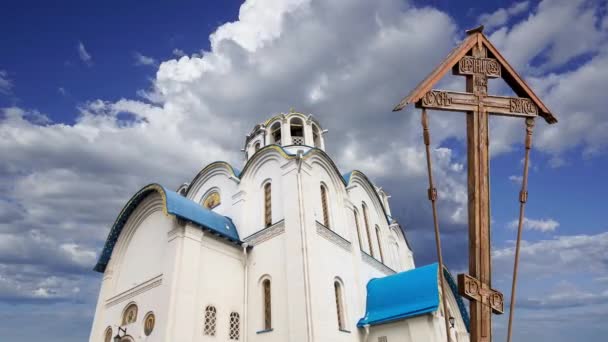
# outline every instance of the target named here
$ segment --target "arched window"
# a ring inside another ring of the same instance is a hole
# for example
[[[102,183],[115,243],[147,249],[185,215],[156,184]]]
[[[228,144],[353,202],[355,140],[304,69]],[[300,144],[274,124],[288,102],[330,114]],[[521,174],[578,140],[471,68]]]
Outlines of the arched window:
[[[375,228],[377,241],[378,243],[380,257],[380,261],[384,263],[384,258],[382,244],[381,234],[380,229],[378,225],[376,225]]]
[[[345,330],[345,310],[343,296],[343,292],[341,283],[337,279],[334,282],[334,287],[336,306],[337,314],[338,328],[341,330]]]
[[[268,330],[272,329],[271,312],[271,284],[270,279],[265,279],[262,283],[263,292],[264,308],[263,314],[264,320],[264,330]]]
[[[153,312],[148,312],[145,317],[144,320],[144,332],[145,336],[149,336],[152,332],[154,330],[155,324],[155,316]]]
[[[205,198],[203,202],[203,206],[208,209],[211,210],[221,204],[221,199],[220,195],[218,191],[212,191],[212,192],[208,194]]]
[[[323,224],[328,228],[330,228],[329,214],[328,203],[327,194],[327,190],[325,186],[320,184],[321,200],[323,219]]]
[[[216,332],[217,311],[215,307],[211,305],[210,305],[205,308],[204,324],[204,328],[203,333],[205,335],[211,336],[215,336]]]
[[[353,212],[355,222],[357,233],[359,244],[360,250],[363,250],[363,243],[361,234],[360,230],[360,226],[359,222],[358,213],[356,209],[354,209]]]
[[[104,334],[104,342],[112,342],[112,337],[113,339],[112,332],[112,328],[109,326],[108,326],[105,331]]]
[[[271,183],[269,182],[264,185],[264,219],[265,227],[269,227],[272,223],[272,207],[271,203],[272,199],[271,194]]]
[[[319,129],[316,125],[313,124],[313,139],[314,147],[319,148],[321,148],[320,134]]]
[[[293,118],[290,122],[290,131],[293,145],[303,145],[304,143],[304,126],[303,121],[299,118]]]
[[[369,250],[371,256],[375,256],[374,255],[372,240],[372,236],[370,230],[368,214],[367,206],[364,202],[362,205],[363,216],[367,235]]]
[[[261,144],[259,141],[255,143],[254,148],[255,152],[256,152],[261,148]]]
[[[271,127],[270,132],[271,144],[281,144],[281,123],[279,122],[275,122]]]
[[[124,311],[123,314],[122,321],[122,326],[136,322],[137,318],[138,309],[137,304],[133,303],[129,305],[128,305]]]
[[[230,314],[229,333],[229,339],[232,340],[239,340],[240,336],[240,316],[237,312],[233,312]]]

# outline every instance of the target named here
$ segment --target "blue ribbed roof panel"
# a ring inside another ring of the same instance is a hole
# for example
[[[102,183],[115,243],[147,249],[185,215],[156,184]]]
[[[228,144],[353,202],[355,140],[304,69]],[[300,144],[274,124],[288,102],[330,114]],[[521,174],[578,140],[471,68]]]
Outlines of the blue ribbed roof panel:
[[[387,323],[436,311],[440,303],[439,294],[438,263],[428,265],[381,278],[376,278],[369,281],[367,285],[367,300],[365,316],[358,321],[358,327]],[[457,293],[453,293],[459,304],[459,309],[468,328],[468,315],[464,309],[461,298]],[[450,284],[451,277],[448,272],[444,272]],[[450,290],[455,290],[451,285]]]
[[[236,227],[230,218],[217,214],[186,198],[173,191],[168,190],[163,186],[156,184],[151,184],[146,186],[136,193],[125,205],[115,221],[106,240],[104,247],[97,263],[93,270],[100,272],[104,272],[112,253],[113,249],[124,226],[130,216],[137,207],[147,196],[153,192],[159,193],[163,199],[164,205],[163,211],[167,214],[173,215],[187,221],[191,222],[220,236],[235,243],[241,243]]]

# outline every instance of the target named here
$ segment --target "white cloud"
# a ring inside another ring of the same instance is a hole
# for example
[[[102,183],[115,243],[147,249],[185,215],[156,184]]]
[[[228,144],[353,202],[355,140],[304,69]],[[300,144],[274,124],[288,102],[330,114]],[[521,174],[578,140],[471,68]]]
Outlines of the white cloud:
[[[182,57],[186,55],[186,53],[181,49],[175,48],[174,50],[173,48],[172,54],[177,57]]]
[[[138,52],[134,52],[135,65],[150,66],[155,66],[157,65],[157,61],[153,58],[148,56],[143,55]]]
[[[552,219],[530,219],[526,217],[523,223],[523,228],[529,230],[534,230],[542,232],[551,232],[555,231],[560,224],[556,221]],[[517,219],[510,222],[509,225],[510,228],[515,229],[518,227],[518,221]]]
[[[514,183],[521,184],[523,180],[523,176],[520,176],[512,175],[507,178]]]
[[[211,37],[211,50],[160,62],[151,89],[139,92],[147,101],[124,99],[113,102],[93,100],[79,106],[74,124],[34,121],[41,113],[23,108],[7,108],[0,117],[0,145],[3,161],[0,165],[0,191],[11,201],[0,200],[0,231],[12,245],[0,245],[0,298],[30,297],[39,289],[65,299],[76,287],[84,297],[98,281],[88,279],[92,253],[98,251],[117,213],[134,191],[151,181],[159,181],[171,188],[191,179],[201,167],[214,160],[225,160],[242,167],[241,137],[255,124],[275,113],[292,107],[315,115],[328,130],[326,149],[342,170],[359,169],[392,193],[392,211],[412,234],[418,259],[430,258],[424,243],[432,243],[430,207],[425,194],[428,187],[418,111],[411,108],[392,114],[391,108],[448,53],[462,33],[452,18],[432,8],[414,8],[396,0],[378,1],[318,1],[246,1],[241,7],[238,21],[220,26]],[[563,52],[565,41],[560,38],[571,22],[578,33],[590,28],[584,20],[590,17],[578,1],[567,19],[554,2],[543,2],[530,17],[497,31],[492,38],[526,75],[537,75],[527,79],[562,121],[550,129],[539,123],[535,136],[535,146],[556,156],[577,145],[600,147],[605,145],[603,109],[608,105],[602,92],[607,81],[604,54],[596,54],[600,34],[578,35],[596,44],[577,43],[572,52]],[[434,169],[440,200],[440,218],[447,261],[465,267],[467,179],[463,171],[466,157],[441,145],[447,138],[464,138],[465,124],[462,116],[430,113]],[[524,243],[522,260],[523,278],[536,271],[545,276],[554,261],[569,272],[589,261],[601,275],[608,272],[601,262],[607,247],[598,245],[606,236],[582,236]],[[523,140],[523,123],[507,117],[504,124],[492,124],[492,155],[508,151]],[[554,51],[547,59],[547,70],[559,66],[553,74],[545,75],[529,66],[532,59],[547,49]],[[495,251],[496,268],[505,271],[512,265],[512,247]],[[593,56],[572,71],[564,72],[563,61],[584,52]],[[552,223],[539,220],[532,229],[550,231]],[[559,28],[549,24],[547,12],[559,14]],[[41,283],[52,274],[58,274],[56,285]],[[31,276],[20,276],[24,262],[32,270]],[[12,280],[3,285],[1,275]],[[89,63],[91,57],[80,43]]]
[[[13,87],[13,83],[11,79],[9,79],[8,74],[5,70],[0,70],[0,94],[10,94],[11,92]]]
[[[482,14],[479,18],[479,22],[485,26],[486,30],[490,31],[495,28],[506,24],[508,20],[512,17],[520,14],[528,10],[529,6],[529,1],[523,1],[515,3],[509,8],[501,8],[492,13],[486,13]]]
[[[77,46],[78,50],[79,57],[83,63],[84,62],[86,65],[91,66],[92,64],[92,57],[88,51],[86,49],[83,43],[81,42],[79,42],[78,47]]]

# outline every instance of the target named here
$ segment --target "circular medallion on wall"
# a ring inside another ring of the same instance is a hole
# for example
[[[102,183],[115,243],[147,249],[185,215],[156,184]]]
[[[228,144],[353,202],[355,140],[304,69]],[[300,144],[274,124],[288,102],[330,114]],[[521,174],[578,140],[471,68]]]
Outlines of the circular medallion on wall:
[[[105,331],[104,336],[104,342],[112,342],[112,328],[109,326],[108,326]]]
[[[155,315],[151,312],[150,312],[146,314],[144,321],[144,332],[146,336],[149,336],[153,330],[155,325]]]

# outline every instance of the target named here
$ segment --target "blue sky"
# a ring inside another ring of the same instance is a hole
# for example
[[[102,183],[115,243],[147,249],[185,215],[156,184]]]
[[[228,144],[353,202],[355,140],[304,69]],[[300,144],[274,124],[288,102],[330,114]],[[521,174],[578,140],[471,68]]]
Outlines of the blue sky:
[[[77,341],[87,340],[100,278],[91,269],[113,220],[126,200],[145,183],[159,182],[173,188],[189,180],[207,163],[222,159],[242,168],[242,138],[257,122],[291,107],[314,114],[328,130],[327,149],[342,171],[360,169],[392,195],[391,206],[413,246],[418,266],[435,260],[429,205],[425,198],[426,179],[418,112],[411,108],[392,114],[391,108],[464,37],[464,30],[485,23],[487,35],[560,119],[551,127],[539,121],[535,133],[522,259],[515,340],[522,341],[583,339],[598,342],[608,331],[601,318],[608,317],[608,225],[605,220],[608,162],[605,151],[608,143],[605,89],[608,85],[608,21],[606,0],[482,1],[342,1],[276,0],[264,2],[246,1],[155,3],[65,1],[60,4],[26,1],[5,5],[0,17],[0,138],[0,333],[14,341],[52,340]],[[460,113],[431,113],[433,148],[438,182],[440,219],[447,263],[455,273],[467,270],[465,121]],[[515,233],[511,223],[516,219],[524,132],[523,122],[510,118],[491,119],[492,230],[494,286],[508,294]],[[442,87],[462,88],[463,79],[451,76],[442,81]],[[495,318],[496,336],[504,336],[506,317]],[[492,80],[491,91],[506,93],[505,85]]]

